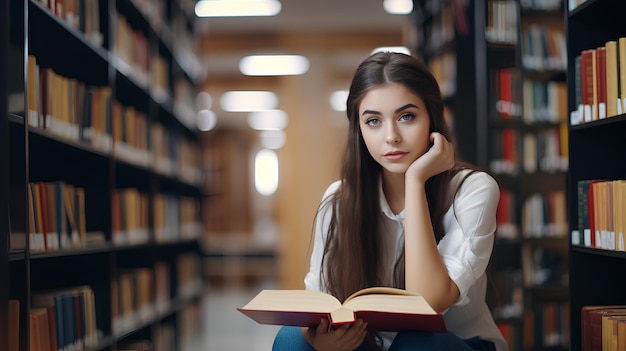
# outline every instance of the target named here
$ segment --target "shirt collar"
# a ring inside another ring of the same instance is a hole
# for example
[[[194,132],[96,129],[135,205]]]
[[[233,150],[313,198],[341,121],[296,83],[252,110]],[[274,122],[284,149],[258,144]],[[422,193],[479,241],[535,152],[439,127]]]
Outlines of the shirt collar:
[[[389,218],[393,220],[397,220],[399,219],[404,220],[404,216],[405,214],[404,208],[398,215],[394,214],[389,205],[386,199],[386,197],[383,190],[382,181],[382,176],[379,182],[379,200],[382,213],[386,215]]]

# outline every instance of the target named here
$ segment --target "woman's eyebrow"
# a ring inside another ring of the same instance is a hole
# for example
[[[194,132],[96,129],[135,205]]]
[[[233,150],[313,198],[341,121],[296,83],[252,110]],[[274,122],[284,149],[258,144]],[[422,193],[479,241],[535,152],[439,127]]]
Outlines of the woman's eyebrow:
[[[402,106],[398,108],[393,112],[397,113],[400,112],[409,108],[415,108],[419,109],[419,107],[417,105],[410,103],[407,104]],[[361,113],[362,116],[368,114],[373,114],[377,115],[382,114],[378,111],[372,110],[364,110],[362,114]]]

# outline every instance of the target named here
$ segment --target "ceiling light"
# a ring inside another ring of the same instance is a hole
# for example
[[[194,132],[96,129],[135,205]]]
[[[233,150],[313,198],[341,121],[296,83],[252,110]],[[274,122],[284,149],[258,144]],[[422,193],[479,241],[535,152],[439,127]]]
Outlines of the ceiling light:
[[[383,6],[386,12],[390,14],[410,14],[413,9],[413,0],[384,0]]]
[[[254,170],[255,172],[255,187],[258,193],[262,195],[269,196],[275,193],[277,189],[279,177],[279,168],[277,155],[273,150],[263,149],[256,153]]]
[[[195,12],[197,17],[234,17],[257,16],[275,16],[281,11],[282,7],[280,1],[276,0],[199,0],[195,6]]]
[[[220,99],[221,108],[225,111],[234,112],[245,112],[265,110],[275,109],[278,105],[278,97],[275,93],[268,91],[230,91],[223,94]]]
[[[298,75],[306,73],[309,68],[309,61],[306,57],[298,55],[253,55],[242,58],[239,64],[239,69],[243,74],[251,76],[268,76],[291,75]]]
[[[285,128],[288,122],[288,117],[286,112],[282,110],[266,110],[264,111],[255,111],[250,113],[248,117],[248,123],[251,128],[257,130],[281,130]]]
[[[332,93],[330,97],[330,103],[333,109],[337,111],[346,111],[346,105],[348,94],[348,90],[337,90]]]
[[[373,54],[377,52],[395,52],[402,53],[408,55],[410,55],[410,51],[407,47],[403,46],[387,46],[383,47],[379,47],[375,49],[370,53]]]

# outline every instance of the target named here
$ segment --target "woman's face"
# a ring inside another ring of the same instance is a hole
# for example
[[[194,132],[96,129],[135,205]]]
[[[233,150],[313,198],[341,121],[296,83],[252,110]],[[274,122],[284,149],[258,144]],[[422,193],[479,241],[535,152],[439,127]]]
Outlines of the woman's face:
[[[410,165],[430,148],[430,119],[425,105],[422,99],[403,85],[396,83],[388,83],[370,90],[364,97],[359,107],[359,126],[369,153],[387,172],[404,174]]]

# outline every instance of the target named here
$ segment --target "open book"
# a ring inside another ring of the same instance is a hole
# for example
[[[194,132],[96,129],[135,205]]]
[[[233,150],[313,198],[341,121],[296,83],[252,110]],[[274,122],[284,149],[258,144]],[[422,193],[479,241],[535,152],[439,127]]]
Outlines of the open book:
[[[343,304],[333,296],[322,292],[305,290],[263,290],[247,304],[243,307],[236,309],[261,324],[282,325],[312,327],[317,326],[322,318],[327,318],[333,326],[355,322],[358,318],[368,322],[368,329],[379,331],[398,331],[413,330],[435,332],[447,332],[442,314],[435,312],[421,295],[398,289],[386,287],[373,287],[361,290],[348,297]]]

